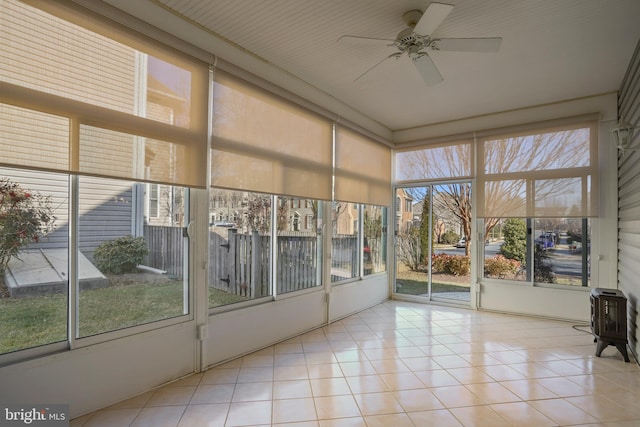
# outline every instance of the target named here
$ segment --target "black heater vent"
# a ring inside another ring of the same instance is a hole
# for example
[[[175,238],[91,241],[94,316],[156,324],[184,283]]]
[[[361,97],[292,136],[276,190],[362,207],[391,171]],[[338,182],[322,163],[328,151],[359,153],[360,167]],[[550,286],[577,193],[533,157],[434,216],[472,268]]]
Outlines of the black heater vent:
[[[600,357],[602,351],[609,345],[614,345],[624,357],[625,362],[629,362],[627,350],[627,299],[621,291],[616,289],[593,288],[590,295],[591,309],[591,329],[594,336],[594,340],[597,344],[596,352],[596,356]]]

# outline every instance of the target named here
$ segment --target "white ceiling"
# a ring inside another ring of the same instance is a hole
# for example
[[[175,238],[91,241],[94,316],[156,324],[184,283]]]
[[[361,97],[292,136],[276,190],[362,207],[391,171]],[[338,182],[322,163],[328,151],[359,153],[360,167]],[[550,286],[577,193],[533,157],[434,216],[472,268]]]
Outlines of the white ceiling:
[[[435,33],[434,37],[503,37],[499,53],[432,52],[431,56],[444,78],[444,82],[427,88],[409,62],[387,61],[356,82],[355,78],[396,49],[382,45],[338,43],[336,39],[345,34],[392,39],[406,26],[401,15],[412,9],[425,9],[430,0],[136,0],[104,0],[109,3],[205,49],[227,61],[249,70],[281,85],[285,75],[290,90],[304,96],[310,87],[319,90],[327,98],[350,107],[392,131],[610,92],[618,90],[640,35],[640,0],[440,0],[456,6]],[[224,42],[214,43],[209,40],[212,35]]]

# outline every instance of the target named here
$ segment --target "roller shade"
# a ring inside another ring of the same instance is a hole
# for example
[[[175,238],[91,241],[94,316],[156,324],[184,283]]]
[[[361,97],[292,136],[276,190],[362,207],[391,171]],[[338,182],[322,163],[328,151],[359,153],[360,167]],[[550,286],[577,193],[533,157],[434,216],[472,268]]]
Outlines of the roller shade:
[[[468,178],[473,177],[473,158],[472,141],[468,140],[417,148],[395,151],[394,183],[406,183],[433,180],[442,180]]]
[[[391,149],[354,131],[336,124],[335,161],[335,177],[334,200],[344,201],[383,206],[391,206]]]
[[[14,0],[0,0],[0,101],[3,114],[0,120],[0,150],[17,153],[0,160],[5,165],[200,187],[206,187],[208,65],[80,9],[70,3],[34,2],[42,10]],[[38,28],[38,31],[25,31],[25,28]],[[50,153],[52,158],[41,154]]]
[[[541,128],[533,130],[487,137],[478,140],[479,160],[483,166],[478,172],[477,178],[478,198],[478,217],[561,217],[597,217],[597,122],[591,121],[557,127]]]
[[[210,185],[217,187],[326,200],[331,200],[332,168],[332,122],[284,99],[218,70],[214,79],[213,124]]]

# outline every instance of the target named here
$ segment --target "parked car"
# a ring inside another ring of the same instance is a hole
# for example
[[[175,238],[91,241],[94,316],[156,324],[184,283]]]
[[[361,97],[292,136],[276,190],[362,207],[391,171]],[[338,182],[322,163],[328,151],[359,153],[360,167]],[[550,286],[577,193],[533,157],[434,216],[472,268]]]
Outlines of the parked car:
[[[466,237],[465,239],[464,237],[460,239],[455,246],[457,248],[465,248],[466,246]]]

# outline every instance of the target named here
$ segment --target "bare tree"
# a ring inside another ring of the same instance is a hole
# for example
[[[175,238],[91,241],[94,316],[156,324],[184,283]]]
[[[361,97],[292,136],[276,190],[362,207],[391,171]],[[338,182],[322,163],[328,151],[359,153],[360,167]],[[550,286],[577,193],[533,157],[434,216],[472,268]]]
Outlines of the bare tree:
[[[568,185],[581,185],[580,178],[569,178],[543,179],[538,176],[523,178],[523,172],[552,171],[588,167],[588,157],[575,154],[588,152],[589,137],[587,128],[569,130],[485,141],[483,147],[484,158],[480,160],[484,175],[488,176],[481,191],[484,195],[483,204],[489,208],[490,215],[485,218],[485,237],[497,225],[502,217],[527,215],[526,204],[531,191],[535,192],[536,209],[546,209],[558,217],[558,211],[571,205],[572,192],[568,190]],[[470,143],[459,144],[413,151],[402,159],[403,170],[398,175],[407,180],[464,178],[472,175],[472,152]],[[453,183],[436,186],[442,197],[434,197],[434,208],[449,210],[460,222],[462,230],[466,237],[471,237],[471,185]],[[465,252],[469,256],[471,239],[467,238]],[[577,206],[580,201],[581,192],[577,191],[576,199],[573,203]]]

